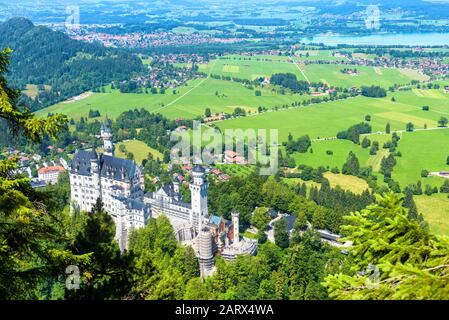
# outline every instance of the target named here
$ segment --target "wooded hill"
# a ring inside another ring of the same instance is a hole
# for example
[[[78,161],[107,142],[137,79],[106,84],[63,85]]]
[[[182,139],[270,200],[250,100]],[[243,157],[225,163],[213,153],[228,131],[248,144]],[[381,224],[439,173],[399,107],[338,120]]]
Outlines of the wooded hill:
[[[24,18],[13,18],[0,25],[0,48],[8,47],[14,51],[11,57],[10,71],[8,78],[14,86],[24,89],[27,84],[41,85],[37,93],[37,97],[33,99],[22,97],[25,101],[34,111],[55,103],[80,94],[84,92],[109,83],[113,80],[127,80],[135,73],[144,71],[144,66],[139,58],[127,51],[111,48],[107,48],[100,44],[94,44],[73,40],[64,33],[54,31],[46,27],[33,25],[31,21]]]

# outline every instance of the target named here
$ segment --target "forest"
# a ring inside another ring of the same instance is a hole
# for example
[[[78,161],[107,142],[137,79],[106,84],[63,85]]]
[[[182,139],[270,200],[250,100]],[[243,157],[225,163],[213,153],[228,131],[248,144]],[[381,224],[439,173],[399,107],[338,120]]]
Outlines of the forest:
[[[41,26],[34,26],[30,21],[23,18],[14,18],[0,24],[0,48],[9,48],[13,51],[9,72],[7,76],[13,86],[24,90],[28,84],[38,85],[39,89],[35,98],[22,95],[22,100],[34,111],[38,110],[81,94],[92,89],[109,84],[113,81],[121,81],[129,79],[134,73],[142,73],[145,69],[139,57],[124,50],[106,48],[100,44],[91,44],[71,39],[66,35]]]

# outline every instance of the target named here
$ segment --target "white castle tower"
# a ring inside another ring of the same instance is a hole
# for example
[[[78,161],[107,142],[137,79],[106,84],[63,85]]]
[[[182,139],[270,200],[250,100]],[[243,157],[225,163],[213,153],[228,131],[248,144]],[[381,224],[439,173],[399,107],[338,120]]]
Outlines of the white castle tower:
[[[209,276],[213,272],[214,264],[213,243],[212,234],[206,229],[200,229],[198,239],[198,245],[199,259],[201,275],[203,278]]]
[[[91,173],[92,182],[91,184],[95,189],[96,190],[93,192],[93,196],[96,200],[97,199],[101,197],[101,187],[100,166],[100,160],[97,158],[92,158],[90,159]]]
[[[101,138],[103,139],[104,149],[104,153],[105,155],[114,156],[114,147],[112,131],[107,122],[107,118],[101,128]]]
[[[236,245],[238,244],[240,239],[239,236],[239,212],[232,212],[233,233],[233,244]]]
[[[190,185],[191,197],[191,203],[190,222],[193,226],[195,218],[195,216],[198,220],[198,232],[202,231],[202,223],[203,218],[208,216],[208,207],[207,202],[208,184],[205,178],[205,171],[203,167],[199,166],[195,166],[192,171],[193,181]]]

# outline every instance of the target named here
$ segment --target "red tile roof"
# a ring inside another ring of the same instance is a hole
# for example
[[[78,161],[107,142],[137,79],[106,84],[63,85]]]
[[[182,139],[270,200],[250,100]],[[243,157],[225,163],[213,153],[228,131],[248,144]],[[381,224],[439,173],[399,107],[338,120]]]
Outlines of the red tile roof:
[[[51,172],[58,172],[66,170],[61,166],[50,166],[48,167],[44,167],[38,170],[39,175],[40,174],[43,174]]]

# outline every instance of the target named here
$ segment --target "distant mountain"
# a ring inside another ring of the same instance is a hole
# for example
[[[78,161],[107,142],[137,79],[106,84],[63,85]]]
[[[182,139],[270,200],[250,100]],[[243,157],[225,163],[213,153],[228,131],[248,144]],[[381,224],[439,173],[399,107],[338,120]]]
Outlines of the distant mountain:
[[[42,90],[43,86],[38,87],[42,89],[35,99],[29,99],[28,104],[35,110],[39,109],[109,83],[114,80],[127,80],[135,73],[142,72],[144,67],[140,59],[136,56],[126,51],[112,48],[107,48],[100,44],[92,44],[74,40],[63,33],[54,31],[48,28],[40,26],[34,26],[29,20],[22,18],[15,18],[0,24],[0,49],[8,47],[14,51],[11,57],[9,80],[16,86],[23,88],[28,84],[41,85],[46,85],[47,90]]]

